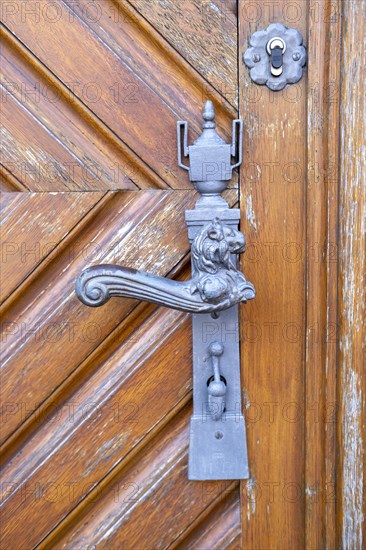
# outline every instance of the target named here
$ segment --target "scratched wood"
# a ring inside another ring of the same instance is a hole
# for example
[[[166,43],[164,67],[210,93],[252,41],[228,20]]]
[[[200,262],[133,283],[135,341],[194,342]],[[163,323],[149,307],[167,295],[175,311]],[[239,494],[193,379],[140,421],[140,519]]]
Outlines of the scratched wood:
[[[37,267],[54,253],[57,246],[61,247],[63,242],[74,229],[80,219],[87,215],[88,211],[94,207],[102,197],[102,193],[85,194],[79,193],[51,195],[46,194],[8,193],[0,196],[0,212],[2,223],[2,264],[0,301],[5,300]]]
[[[12,480],[14,491],[10,489],[8,501],[3,506],[2,519],[8,528],[4,530],[4,542],[12,540],[15,535],[20,546],[34,545],[58,525],[60,514],[65,517],[109,471],[128,455],[142,438],[171,411],[178,407],[190,391],[190,353],[191,339],[190,326],[186,315],[160,308],[145,324],[128,338],[119,340],[124,342],[113,355],[109,354],[104,361],[98,360],[98,370],[49,418],[48,427],[44,426],[23,448],[23,452],[14,456],[2,473],[4,480]],[[51,478],[53,484],[51,492],[57,491],[57,498],[32,499],[31,490],[39,485],[45,489]],[[29,495],[28,502],[39,519],[34,527],[24,504],[24,491],[26,487]],[[14,509],[18,509],[18,517],[24,524],[23,532],[17,534],[18,526],[10,521]],[[68,498],[67,487],[72,487],[72,499]],[[27,455],[27,465],[23,464],[22,453]],[[185,477],[187,467],[179,469]],[[174,362],[177,368],[167,368]]]
[[[342,547],[336,536],[336,519],[337,515],[336,494],[337,479],[336,466],[337,454],[342,454],[342,450],[336,446],[337,380],[337,302],[338,212],[339,167],[338,162],[341,150],[338,138],[339,125],[340,89],[342,65],[338,53],[341,48],[342,9],[340,1],[324,3],[322,14],[315,10],[309,27],[308,142],[307,192],[307,295],[306,380],[306,440],[305,493],[306,505],[305,528],[306,543],[308,547]],[[310,3],[310,9],[320,10],[316,3]],[[324,21],[321,26],[319,17]]]
[[[225,482],[217,482],[212,482],[207,484],[207,488],[203,484],[203,494],[207,506],[205,510],[205,518],[200,518],[192,528],[189,533],[185,533],[181,540],[176,542],[176,548],[182,550],[187,548],[191,549],[200,548],[220,548],[235,549],[239,550],[241,547],[241,528],[240,507],[239,503],[240,499],[239,483],[235,482],[227,487]],[[223,498],[215,500],[215,506],[210,506],[205,491],[213,492],[218,489]]]
[[[102,309],[87,309],[76,299],[74,291],[75,280],[81,269],[97,261],[114,262],[180,278],[189,277],[188,241],[184,221],[184,210],[193,206],[197,198],[196,192],[139,191],[104,195],[100,193],[87,194],[89,213],[80,212],[80,221],[74,230],[65,235],[60,250],[41,258],[17,292],[13,292],[3,306],[3,349],[2,438],[6,439],[3,449],[2,485],[4,491],[2,545],[14,540],[22,547],[33,546],[46,538],[52,548],[61,518],[69,518],[62,525],[62,532],[74,533],[69,517],[79,517],[87,500],[90,491],[104,479],[115,476],[117,465],[125,467],[137,446],[145,453],[143,440],[162,430],[170,418],[180,417],[180,411],[191,398],[191,328],[188,316],[171,310],[143,304],[139,307],[133,300],[115,300]],[[17,220],[18,225],[9,223],[17,236],[22,234],[22,222],[27,229],[29,208],[19,209],[27,203],[44,205],[45,214],[38,213],[46,228],[49,216],[53,216],[56,228],[54,201],[60,208],[58,225],[66,230],[61,206],[69,200],[68,213],[74,200],[79,207],[78,194],[47,195],[4,195],[4,209]],[[173,503],[170,508],[180,541],[205,512],[201,486],[188,484],[187,500],[193,496],[198,502],[185,519],[177,523]],[[172,473],[178,484],[176,491],[174,480],[169,486],[172,493],[181,492],[180,482],[186,483],[187,452]],[[224,491],[220,484],[209,499],[213,507]],[[170,246],[172,218],[182,229],[175,232],[174,246]],[[113,533],[119,539],[131,523],[127,521]],[[17,259],[11,254],[8,269],[13,270]],[[236,192],[231,190],[227,197],[232,204],[235,200]],[[42,247],[48,248],[47,237],[41,236]],[[25,524],[20,532],[15,516]],[[30,505],[35,516],[27,514]],[[138,470],[140,461],[133,462]]]
[[[28,286],[28,292],[17,295],[14,300],[4,304],[3,319],[5,345],[2,350],[3,372],[2,396],[5,402],[16,403],[2,428],[2,438],[6,437],[39,406],[52,389],[63,381],[109,332],[115,328],[121,320],[137,304],[132,300],[114,300],[105,308],[88,309],[81,304],[74,293],[75,281],[82,269],[96,263],[116,263],[166,276],[189,250],[184,220],[184,209],[193,207],[196,197],[192,192],[172,194],[164,192],[143,191],[109,195],[108,201],[97,206],[93,211],[93,216],[86,226],[71,234],[67,244],[52,263],[42,262]],[[171,215],[180,228],[175,234],[175,246],[171,248]],[[54,363],[65,348],[68,352],[62,361],[62,367],[54,373]],[[159,260],[156,259],[157,244],[159,249]]]
[[[94,114],[92,110],[87,110],[71,91],[60,81],[29,51],[24,49],[21,44],[10,32],[2,29],[2,43],[0,68],[2,84],[2,97],[5,109],[7,103],[16,100],[21,114],[21,107],[25,102],[29,115],[31,126],[36,134],[43,128],[47,129],[49,143],[44,144],[45,150],[64,170],[68,177],[66,181],[54,178],[54,170],[40,167],[34,171],[38,178],[32,178],[32,157],[23,150],[32,145],[27,135],[21,136],[24,144],[16,153],[15,165],[9,164],[13,172],[23,170],[28,166],[27,180],[31,189],[35,191],[62,190],[62,183],[68,189],[77,188],[74,179],[78,177],[79,187],[85,190],[115,189],[136,189],[136,185],[140,187],[163,187],[164,183],[143,163],[136,162],[136,157]],[[57,140],[72,156],[72,162],[63,166],[61,156],[52,157],[51,150],[53,140]],[[19,125],[15,112],[10,112],[11,119]],[[3,126],[10,132],[3,111]],[[47,176],[40,181],[42,172]]]
[[[94,540],[97,546],[103,548],[120,547],[133,548],[137,547],[154,548],[165,548],[177,542],[184,532],[183,525],[189,526],[197,516],[204,515],[207,508],[233,491],[232,482],[228,481],[219,483],[215,482],[208,485],[203,482],[192,483],[187,481],[187,450],[190,407],[182,410],[180,419],[175,418],[169,425],[162,436],[155,437],[145,448],[142,455],[137,455],[135,463],[120,472],[113,481],[106,486],[98,503],[94,508],[92,521],[88,520],[88,515],[81,517],[69,535],[61,535],[61,540],[56,540],[59,548],[81,547],[90,540]],[[165,509],[164,522],[164,529],[158,528],[161,524],[161,512]],[[126,514],[130,515],[128,521],[123,520]],[[151,507],[151,498],[154,498],[154,508]],[[45,540],[44,548],[51,548]]]
[[[200,0],[185,0],[178,2],[171,0],[154,0],[147,2],[140,0],[134,0],[133,5],[169,42],[189,63],[197,69],[214,88],[234,106],[237,107],[238,101],[237,77],[238,79],[237,62],[237,9],[236,2],[232,0],[223,2],[208,2]],[[209,86],[204,86],[202,90],[203,98],[210,93]]]
[[[2,10],[1,97],[3,108],[1,191],[53,192],[2,195],[3,238],[8,247],[3,267],[2,350],[2,546],[55,548],[83,544],[104,547],[165,547],[171,544],[195,548],[197,543],[230,548],[240,548],[240,503],[237,483],[194,484],[187,481],[187,453],[191,392],[191,327],[186,315],[130,300],[115,300],[99,311],[87,308],[77,301],[74,290],[76,277],[85,266],[101,262],[119,263],[178,279],[189,278],[190,257],[183,212],[198,200],[185,173],[176,167],[176,120],[189,120],[191,141],[200,131],[202,102],[209,97],[215,101],[219,133],[230,140],[232,119],[237,115],[237,58],[235,5],[208,12],[195,1],[184,6],[170,5],[173,27],[162,30],[156,13],[147,13],[141,3],[105,1],[94,5],[82,0],[75,2],[37,3],[16,1]],[[181,16],[187,22],[199,12],[202,16],[186,45],[177,32]],[[175,195],[152,191],[130,194],[137,189],[170,189],[190,189]],[[126,493],[138,485],[139,505]],[[238,201],[235,190],[226,194],[231,206]],[[236,174],[229,186],[237,187]],[[129,191],[115,194],[109,190]]]
[[[339,461],[337,465],[337,500],[339,508],[337,522],[337,544],[343,548],[364,548],[366,541],[366,464],[365,455],[366,433],[366,353],[365,313],[366,307],[366,190],[364,171],[366,143],[366,114],[365,110],[366,76],[365,69],[366,57],[365,42],[366,22],[366,1],[342,2],[342,77],[340,105],[340,148],[341,152],[339,178],[339,230],[338,253],[339,262],[338,339],[338,389],[339,395],[338,412],[338,435]]]

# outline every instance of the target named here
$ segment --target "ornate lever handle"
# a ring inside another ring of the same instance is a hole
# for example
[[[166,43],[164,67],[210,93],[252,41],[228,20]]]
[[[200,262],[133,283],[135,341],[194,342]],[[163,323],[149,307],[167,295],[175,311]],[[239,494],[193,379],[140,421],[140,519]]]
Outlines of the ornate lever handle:
[[[245,279],[244,275],[236,269],[229,255],[243,252],[245,247],[245,239],[242,233],[221,223],[218,217],[213,222],[206,226],[195,238],[192,244],[192,265],[194,276],[189,281],[180,282],[124,267],[109,265],[99,265],[84,270],[78,278],[76,285],[76,292],[78,297],[85,305],[96,307],[104,304],[113,296],[136,298],[186,312],[197,313],[208,313],[226,309],[239,302],[244,302],[255,297],[254,286]]]

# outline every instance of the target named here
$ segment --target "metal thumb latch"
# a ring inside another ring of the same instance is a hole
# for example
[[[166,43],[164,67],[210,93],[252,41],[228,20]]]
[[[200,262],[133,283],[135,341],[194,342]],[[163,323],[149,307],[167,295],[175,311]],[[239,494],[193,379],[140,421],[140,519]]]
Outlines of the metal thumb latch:
[[[208,403],[209,411],[213,420],[221,420],[225,407],[226,385],[225,379],[221,376],[220,372],[219,357],[224,353],[224,346],[219,342],[215,341],[209,345],[209,353],[212,359],[212,362],[214,374],[209,380],[208,385]]]
[[[192,145],[188,146],[188,125],[184,120],[177,123],[178,165],[188,171],[190,179],[201,195],[193,210],[187,210],[185,214],[191,248],[192,275],[189,280],[181,282],[120,266],[110,265],[98,265],[85,269],[79,276],[76,283],[76,295],[86,305],[96,307],[106,303],[112,297],[135,298],[183,311],[192,313],[193,337],[193,414],[191,422],[188,478],[194,480],[240,479],[249,477],[245,425],[241,407],[238,307],[239,302],[245,303],[255,297],[254,287],[236,267],[236,255],[245,251],[245,237],[238,229],[240,214],[239,209],[231,209],[221,194],[226,188],[234,168],[240,165],[242,152],[242,120],[234,120],[232,126],[232,143],[228,144],[217,134],[214,109],[211,101],[206,101],[203,112],[203,132]],[[182,158],[189,158],[190,166],[182,162]]]

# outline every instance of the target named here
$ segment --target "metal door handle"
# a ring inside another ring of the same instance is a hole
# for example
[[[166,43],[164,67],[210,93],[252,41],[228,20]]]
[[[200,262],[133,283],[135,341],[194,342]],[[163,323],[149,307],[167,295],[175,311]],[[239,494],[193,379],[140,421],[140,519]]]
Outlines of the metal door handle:
[[[232,171],[241,161],[242,120],[233,120],[233,144],[226,144],[218,135],[215,129],[213,104],[207,100],[203,114],[204,121],[202,134],[191,147],[187,145],[188,128],[186,122],[181,121],[177,122],[178,136],[178,164],[190,172],[191,179],[202,196],[198,206],[212,213],[212,217],[194,238],[191,246],[193,275],[190,280],[181,282],[120,266],[108,265],[98,265],[85,269],[78,278],[76,284],[76,294],[85,305],[95,307],[103,305],[112,297],[120,297],[135,298],[190,313],[213,313],[229,308],[238,303],[253,299],[255,295],[254,287],[235,266],[235,255],[245,251],[245,239],[243,234],[231,225],[226,225],[216,214],[216,209],[227,209],[228,205],[220,196],[220,192],[227,187],[226,181],[231,178]],[[184,127],[184,139],[183,154],[190,157],[190,167],[183,165],[181,159],[180,130]],[[231,165],[231,157],[236,155],[236,131],[239,127],[238,162]]]
[[[195,237],[191,248],[194,277],[187,281],[180,282],[144,272],[120,266],[108,265],[99,265],[88,268],[81,273],[76,284],[76,292],[79,299],[86,305],[94,307],[102,305],[114,296],[134,298],[179,310],[192,313],[209,313],[224,310],[238,303],[254,298],[255,293],[253,285],[245,279],[244,275],[236,269],[229,255],[244,252],[245,243],[244,236],[238,231],[223,224],[217,217],[208,225]]]
[[[201,195],[193,210],[188,210],[185,214],[191,248],[192,276],[191,280],[180,282],[120,266],[108,265],[97,265],[84,270],[79,276],[76,283],[76,293],[80,300],[88,306],[100,306],[115,296],[134,298],[192,313],[193,337],[193,413],[191,423],[188,478],[194,480],[240,479],[249,477],[244,417],[241,410],[238,303],[253,299],[255,295],[254,287],[236,267],[236,255],[245,251],[245,237],[238,229],[240,214],[239,209],[230,209],[228,204],[221,196],[231,178],[233,169],[241,163],[242,139],[242,120],[234,120],[232,143],[227,145],[216,132],[214,119],[215,115],[211,101],[206,101],[203,112],[203,132],[192,145],[188,146],[188,124],[184,121],[177,122],[178,164],[189,172],[190,180]],[[182,163],[182,157],[189,158],[189,166]]]

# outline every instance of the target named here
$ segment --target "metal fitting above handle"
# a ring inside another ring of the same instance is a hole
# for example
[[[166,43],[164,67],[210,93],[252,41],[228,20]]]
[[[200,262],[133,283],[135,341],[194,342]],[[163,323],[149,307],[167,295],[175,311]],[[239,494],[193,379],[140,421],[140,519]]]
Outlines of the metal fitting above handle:
[[[217,208],[221,211],[228,209],[228,204],[219,194],[226,188],[233,169],[241,162],[242,136],[242,120],[233,120],[233,136],[231,144],[226,144],[216,132],[214,119],[215,115],[212,101],[206,101],[203,112],[204,121],[202,134],[191,146],[187,146],[187,122],[181,121],[177,122],[178,134],[178,164],[189,171],[191,178],[202,197],[196,206],[212,214],[192,242],[192,277],[189,281],[179,282],[151,274],[120,266],[106,265],[93,266],[83,271],[76,282],[76,295],[86,306],[97,307],[103,305],[112,297],[121,297],[134,298],[191,313],[213,313],[229,308],[238,303],[253,299],[255,295],[254,287],[236,267],[235,255],[245,251],[245,239],[243,234],[234,227],[223,222],[218,215]],[[181,164],[180,127],[184,127],[183,153],[190,158],[190,167]],[[238,157],[236,164],[231,164],[231,157]]]
[[[226,182],[232,178],[232,171],[242,163],[242,141],[243,127],[242,120],[238,119],[233,120],[232,125],[232,140],[231,144],[227,144],[218,134],[216,130],[216,125],[214,121],[215,115],[214,108],[212,102],[208,100],[205,104],[203,112],[203,132],[194,142],[190,147],[188,144],[188,123],[185,121],[177,121],[177,133],[178,165],[189,172],[189,176],[190,180],[198,191],[203,195],[221,193],[227,186]],[[190,162],[189,166],[182,163],[182,155],[189,158]],[[233,163],[232,159],[238,159]]]

